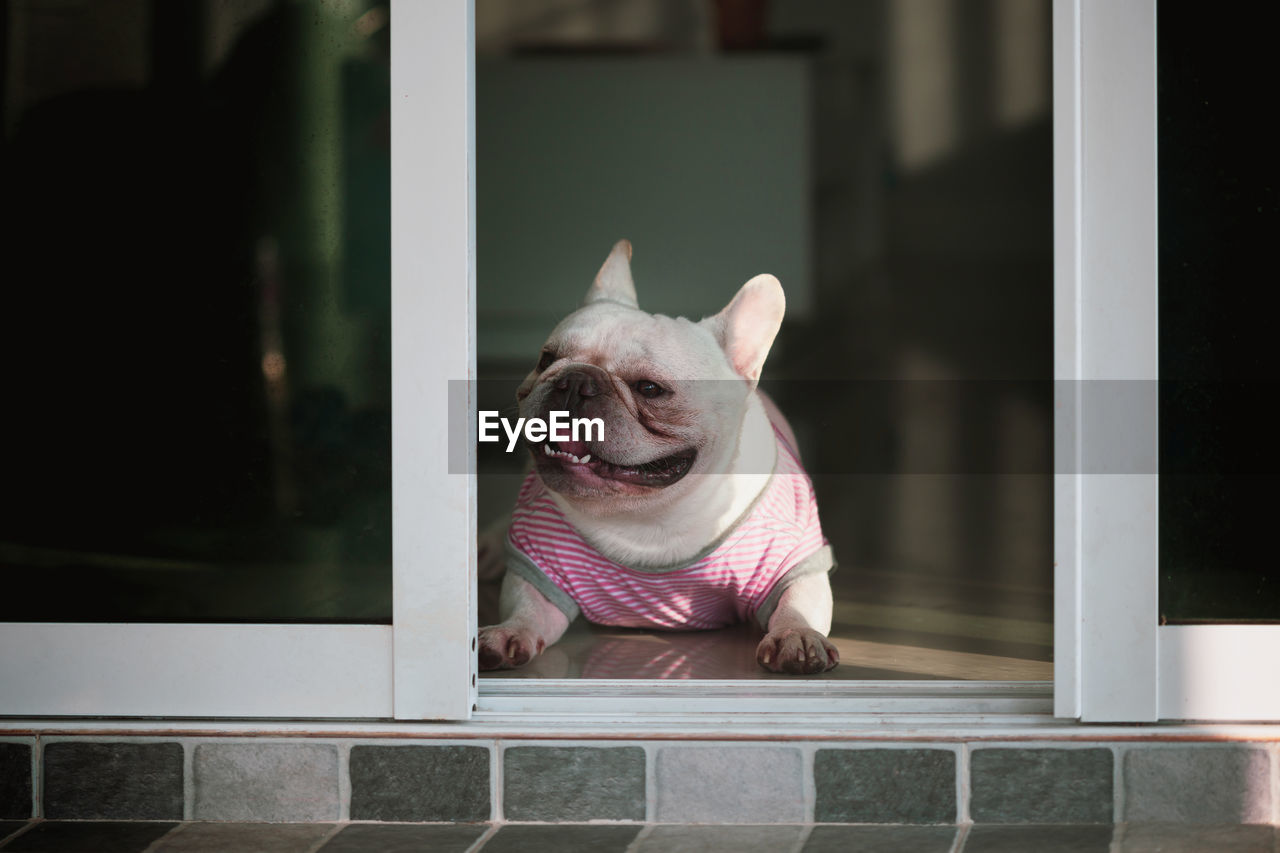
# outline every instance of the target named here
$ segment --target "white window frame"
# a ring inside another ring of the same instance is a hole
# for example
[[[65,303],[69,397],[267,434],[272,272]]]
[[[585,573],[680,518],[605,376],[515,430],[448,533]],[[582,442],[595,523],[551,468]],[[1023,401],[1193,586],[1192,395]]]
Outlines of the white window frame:
[[[1055,278],[1056,478],[1055,678],[1051,704],[1049,683],[760,681],[622,682],[485,679],[477,691],[475,664],[475,478],[448,473],[448,379],[474,378],[475,331],[473,11],[471,1],[392,0],[393,455],[394,614],[392,626],[67,624],[0,624],[0,716],[344,717],[458,721],[505,715],[592,715],[628,719],[640,713],[795,711],[800,700],[811,713],[932,714],[1045,715],[1100,721],[1280,719],[1280,685],[1256,678],[1256,660],[1274,661],[1280,652],[1280,626],[1156,626],[1158,479],[1152,466],[1124,473],[1088,473],[1090,453],[1099,435],[1126,445],[1134,460],[1155,458],[1154,395],[1118,424],[1113,409],[1092,406],[1080,380],[1156,380],[1155,0],[1054,0]]]
[[[0,623],[0,716],[43,716],[466,719],[475,703],[475,505],[474,478],[448,473],[448,380],[474,377],[473,20],[469,3],[442,0],[394,3],[392,88],[393,108],[392,144],[393,625]]]
[[[1280,658],[1280,625],[1158,626],[1158,402],[1157,135],[1156,112],[1156,0],[1054,0],[1055,173],[1055,374],[1056,382],[1055,465],[1056,608],[1055,619],[1055,714],[1091,722],[1146,722],[1158,720],[1280,720],[1280,679],[1262,677]]]

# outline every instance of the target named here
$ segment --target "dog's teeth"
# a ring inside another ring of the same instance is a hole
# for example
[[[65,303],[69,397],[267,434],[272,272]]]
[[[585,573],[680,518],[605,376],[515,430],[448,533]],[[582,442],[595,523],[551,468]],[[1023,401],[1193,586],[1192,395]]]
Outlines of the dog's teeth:
[[[544,454],[551,457],[562,458],[577,464],[587,464],[591,459],[590,453],[580,458],[574,454],[564,451],[553,449],[549,443],[543,445]]]

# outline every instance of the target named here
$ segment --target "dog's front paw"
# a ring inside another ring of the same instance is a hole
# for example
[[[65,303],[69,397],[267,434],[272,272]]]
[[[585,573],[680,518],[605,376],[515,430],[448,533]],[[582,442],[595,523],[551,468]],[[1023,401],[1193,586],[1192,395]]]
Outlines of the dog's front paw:
[[[522,666],[542,652],[545,644],[541,638],[536,637],[529,631],[499,625],[481,628],[478,638],[478,663],[481,670],[511,669]]]
[[[820,633],[810,628],[783,628],[768,633],[759,644],[757,650],[757,661],[762,667],[773,672],[785,672],[795,674],[809,674],[828,671],[839,664],[839,653],[835,646]]]

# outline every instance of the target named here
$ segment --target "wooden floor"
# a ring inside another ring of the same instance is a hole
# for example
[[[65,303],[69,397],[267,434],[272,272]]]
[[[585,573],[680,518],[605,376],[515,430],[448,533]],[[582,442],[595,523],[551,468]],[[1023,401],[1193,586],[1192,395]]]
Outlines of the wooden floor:
[[[831,635],[841,654],[841,666],[819,677],[838,680],[889,679],[1008,680],[1052,680],[1052,600],[1049,591],[1003,585],[887,572],[838,570],[832,577],[836,601]],[[763,633],[750,624],[716,631],[663,632],[593,626],[579,618],[561,640],[525,668],[484,675],[507,678],[673,678],[740,679],[795,678],[766,672],[755,661],[755,647]],[[494,598],[491,591],[481,602]]]

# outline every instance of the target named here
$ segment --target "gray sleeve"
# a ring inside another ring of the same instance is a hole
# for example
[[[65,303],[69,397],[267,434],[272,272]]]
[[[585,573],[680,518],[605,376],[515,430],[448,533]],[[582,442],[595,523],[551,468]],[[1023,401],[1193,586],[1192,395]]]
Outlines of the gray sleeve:
[[[506,570],[530,584],[549,601],[565,614],[571,623],[579,614],[579,608],[570,596],[559,587],[525,554],[517,549],[508,539],[506,543]]]
[[[793,566],[777,581],[760,607],[756,611],[755,617],[759,625],[767,632],[769,620],[776,609],[783,592],[791,585],[804,576],[817,573],[830,573],[837,568],[832,548],[829,544],[820,548]]]

